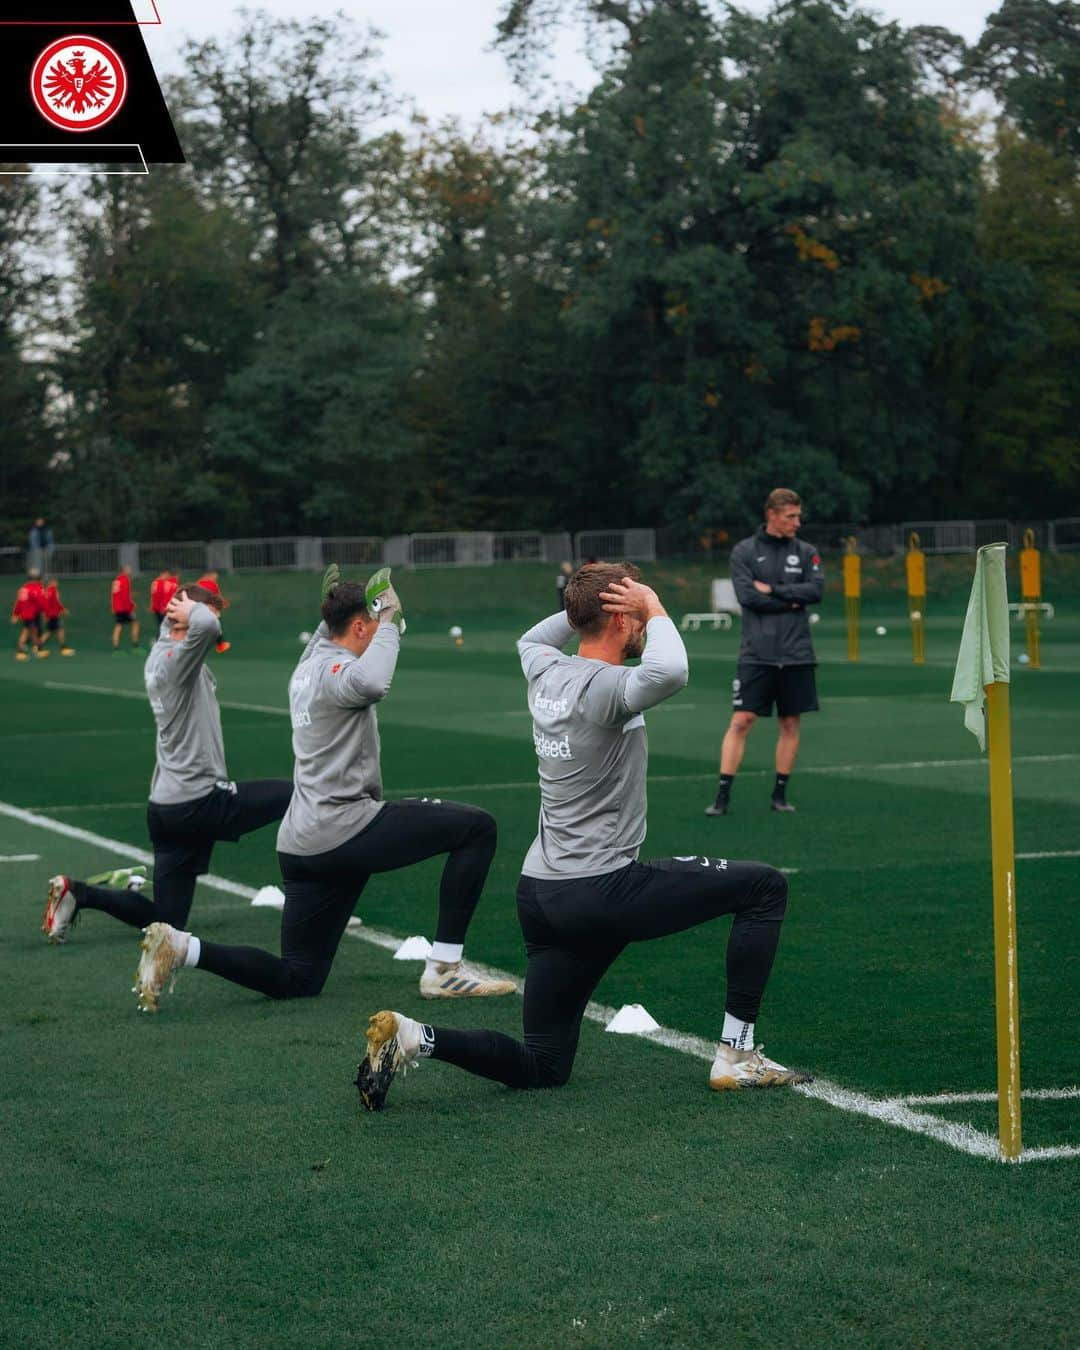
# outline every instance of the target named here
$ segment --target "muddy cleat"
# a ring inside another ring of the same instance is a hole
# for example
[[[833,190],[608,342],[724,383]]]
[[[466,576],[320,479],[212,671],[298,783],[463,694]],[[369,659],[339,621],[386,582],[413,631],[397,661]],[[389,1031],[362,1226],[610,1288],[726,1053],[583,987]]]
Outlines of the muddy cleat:
[[[392,1081],[399,1070],[404,1075],[410,1067],[416,1068],[420,1058],[429,1056],[433,1047],[431,1028],[393,1011],[383,1010],[371,1016],[366,1034],[367,1052],[358,1067],[355,1081],[362,1105],[368,1111],[382,1111]]]
[[[51,943],[58,945],[66,941],[67,933],[77,917],[77,903],[68,878],[63,875],[57,875],[50,880],[46,905],[41,928]]]
[[[715,1091],[754,1089],[793,1085],[812,1082],[814,1076],[802,1071],[789,1069],[765,1057],[759,1047],[749,1051],[739,1051],[721,1042],[710,1071],[710,1088]]]
[[[713,803],[705,809],[704,813],[708,816],[722,816],[728,814],[730,809],[730,799],[728,795],[724,793],[718,793]]]
[[[156,922],[146,927],[141,943],[142,954],[136,971],[133,991],[137,996],[140,1008],[143,1012],[157,1012],[162,994],[173,990],[177,970],[183,966],[187,955],[189,934],[176,930],[166,923]]]
[[[460,962],[452,963],[428,962],[420,978],[419,988],[421,997],[426,999],[453,998],[493,997],[514,993],[517,987],[512,980],[490,978]]]
[[[792,813],[796,811],[795,806],[787,802],[785,798],[773,797],[771,800],[771,811]]]

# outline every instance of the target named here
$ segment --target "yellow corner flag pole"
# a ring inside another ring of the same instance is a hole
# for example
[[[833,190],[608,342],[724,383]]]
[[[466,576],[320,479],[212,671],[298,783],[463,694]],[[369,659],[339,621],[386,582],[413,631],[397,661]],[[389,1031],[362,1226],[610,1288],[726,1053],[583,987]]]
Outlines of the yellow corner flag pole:
[[[1002,1158],[1015,1162],[1021,1155],[1021,1106],[1015,862],[1009,698],[1009,624],[1004,544],[990,544],[979,550],[950,700],[965,705],[965,723],[985,749],[985,732],[989,732],[989,745],[995,968],[999,1138]]]
[[[852,536],[846,540],[846,551],[843,561],[843,578],[847,624],[848,658],[850,662],[857,662],[859,657],[859,626],[861,587],[861,560],[858,554],[856,537]]]
[[[925,616],[927,591],[925,555],[920,547],[920,535],[914,531],[910,536],[906,564],[907,584],[913,643],[913,664],[925,664]]]
[[[1021,579],[1021,592],[1026,625],[1027,654],[1032,668],[1040,668],[1039,607],[1041,603],[1041,562],[1039,550],[1035,546],[1034,531],[1030,528],[1025,531],[1020,557]]]

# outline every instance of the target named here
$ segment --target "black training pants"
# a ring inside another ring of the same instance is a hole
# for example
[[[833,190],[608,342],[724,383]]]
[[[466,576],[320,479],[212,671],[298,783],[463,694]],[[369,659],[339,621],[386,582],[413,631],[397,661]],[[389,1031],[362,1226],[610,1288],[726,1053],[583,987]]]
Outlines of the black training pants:
[[[154,847],[153,900],[137,891],[120,890],[73,883],[79,909],[98,909],[140,929],[157,920],[184,930],[192,905],[197,878],[208,871],[215,841],[232,841],[283,818],[293,792],[291,780],[256,780],[218,785],[207,796],[193,801],[165,806],[150,802],[147,811],[148,830]]]
[[[629,943],[654,939],[683,931],[725,914],[735,915],[727,946],[727,1010],[740,1019],[754,1022],[771,969],[786,908],[788,888],[784,874],[765,864],[698,857],[635,863],[605,876],[556,882],[521,877],[517,893],[518,912],[528,955],[523,1014],[523,1043],[497,1032],[434,1027],[434,1057],[516,1088],[560,1087],[570,1078],[586,1004],[607,969]]]
[[[363,831],[330,852],[307,856],[278,853],[286,892],[281,928],[281,957],[256,948],[230,946],[202,941],[199,967],[276,999],[316,996],[322,991],[353,908],[372,874],[402,868],[442,853],[448,853],[441,880],[436,941],[461,944],[484,885],[497,843],[497,824],[488,813],[472,806],[426,799],[409,799],[387,803]]]

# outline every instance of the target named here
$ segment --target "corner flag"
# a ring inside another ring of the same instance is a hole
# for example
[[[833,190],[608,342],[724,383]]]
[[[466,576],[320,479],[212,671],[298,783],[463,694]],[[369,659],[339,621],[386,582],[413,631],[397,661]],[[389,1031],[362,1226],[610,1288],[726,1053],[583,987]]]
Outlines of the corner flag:
[[[963,704],[965,726],[976,736],[981,750],[985,749],[984,710],[986,687],[996,684],[1008,684],[1010,677],[1010,645],[1005,563],[1006,544],[985,545],[977,551],[975,574],[965,619],[950,701]]]
[[[1015,864],[1009,700],[1009,621],[1005,566],[1006,544],[992,544],[979,548],[950,701],[964,704],[966,725],[984,750],[988,730],[989,749],[995,967],[999,1138],[1002,1157],[1015,1162],[1021,1155],[1021,1090],[1020,1086]]]

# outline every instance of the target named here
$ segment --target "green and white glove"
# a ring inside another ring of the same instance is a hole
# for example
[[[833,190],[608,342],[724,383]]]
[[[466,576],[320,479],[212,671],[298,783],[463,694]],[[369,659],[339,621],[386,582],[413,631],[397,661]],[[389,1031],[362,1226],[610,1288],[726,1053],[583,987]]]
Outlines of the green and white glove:
[[[337,563],[331,563],[326,569],[323,575],[321,586],[321,599],[324,601],[332,590],[338,585],[341,579],[340,572]]]
[[[391,581],[391,568],[385,567],[375,573],[368,581],[365,588],[365,602],[370,614],[380,619],[386,618],[397,626],[403,636],[406,630],[401,602]]]

